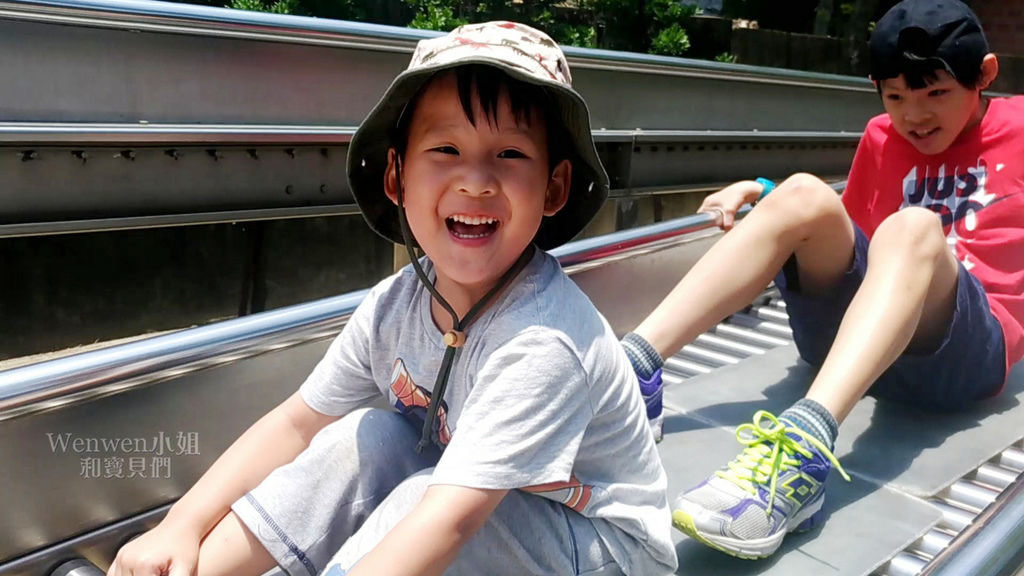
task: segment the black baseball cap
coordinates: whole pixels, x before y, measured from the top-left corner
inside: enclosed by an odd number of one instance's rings
[[[904,75],[909,86],[915,89],[923,87],[936,70],[945,70],[964,85],[973,85],[978,79],[983,58],[990,50],[978,18],[970,8],[959,0],[903,0],[888,11],[878,22],[870,40],[871,75],[875,82]]]

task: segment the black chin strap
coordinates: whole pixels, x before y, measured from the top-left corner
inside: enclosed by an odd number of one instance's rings
[[[408,225],[404,209],[403,187],[401,181],[401,159],[396,157],[396,181],[399,222],[403,239],[409,258],[417,276],[432,296],[452,318],[452,329],[444,334],[443,339],[446,349],[435,382],[420,439],[416,447],[417,454],[431,443],[433,425],[445,392],[457,349],[463,346],[466,340],[465,331],[489,302],[526,266],[533,254],[533,244],[529,245],[510,268],[501,277],[495,285],[478,301],[473,305],[464,317],[460,319],[450,304],[446,301],[423,271],[413,247],[413,237]]]

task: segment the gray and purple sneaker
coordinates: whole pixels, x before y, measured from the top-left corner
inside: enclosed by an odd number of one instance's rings
[[[767,411],[758,411],[752,422],[737,427],[737,439],[746,446],[738,457],[694,488],[679,495],[673,504],[673,525],[691,537],[711,547],[736,557],[750,559],[768,557],[777,550],[786,534],[809,530],[822,522],[826,479],[833,464],[848,482],[848,476],[830,450],[814,437],[785,420],[781,421]]]
[[[660,442],[663,437],[663,390],[662,369],[658,368],[650,377],[646,379],[637,374],[640,390],[645,403],[648,421],[656,442]]]

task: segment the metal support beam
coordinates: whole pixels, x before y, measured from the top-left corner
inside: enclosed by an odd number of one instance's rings
[[[4,202],[0,214],[0,237],[5,237],[353,213],[354,205],[345,173],[345,157],[353,129],[319,129],[184,125],[85,125],[0,123],[0,193]],[[801,170],[831,177],[844,175],[856,149],[857,133],[635,130],[595,132],[598,150],[612,181],[612,198],[620,199],[619,230],[651,218],[640,218],[632,198],[758,176],[780,178]]]
[[[391,27],[166,3],[123,0],[0,2],[0,50],[13,56],[1,60],[0,119],[7,121],[118,122],[356,126],[398,72],[404,68],[416,40],[437,34]],[[590,104],[594,129],[825,130],[860,131],[868,118],[881,111],[877,95],[866,79],[566,47],[576,86]]]
[[[107,230],[111,219],[134,227],[154,218],[182,224],[210,221],[211,213],[317,210],[328,213],[353,203],[347,184],[344,160],[351,134],[391,80],[405,66],[415,42],[437,33],[382,26],[138,0],[37,0],[25,2],[0,1],[0,51],[13,56],[0,62],[0,143],[0,236]],[[601,156],[609,170],[622,224],[642,221],[631,198],[647,190],[728,181],[757,175],[780,177],[799,170],[835,177],[846,171],[862,126],[879,109],[877,95],[863,79],[567,47],[577,87],[588,101]]]

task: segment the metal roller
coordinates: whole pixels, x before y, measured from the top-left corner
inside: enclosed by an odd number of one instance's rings
[[[978,482],[986,484],[1002,490],[1011,484],[1018,477],[1018,471],[1011,470],[1006,468],[989,463],[985,463],[975,473],[975,478]]]
[[[789,340],[767,335],[752,329],[740,326],[721,323],[711,331],[720,336],[734,339],[754,345],[766,348],[772,348],[789,344]]]
[[[899,552],[889,563],[886,572],[890,576],[914,576],[920,572],[928,562],[916,556],[903,552]]]
[[[739,357],[746,357],[764,354],[765,349],[753,346],[725,338],[709,333],[699,335],[695,342],[707,348],[733,355]]]
[[[953,537],[952,535],[933,529],[923,536],[913,549],[918,553],[932,557],[936,555],[949,544]]]
[[[756,317],[766,320],[788,325],[789,316],[785,310],[780,310],[770,305],[768,306],[755,306],[751,308],[751,314]]]
[[[939,524],[940,527],[958,533],[968,526],[973,520],[975,516],[974,513],[952,505],[942,501],[932,501],[930,502],[942,512],[942,519]]]
[[[788,324],[784,323],[770,321],[759,318],[750,314],[740,312],[729,317],[728,322],[767,333],[774,336],[783,338],[792,339],[792,331]]]
[[[696,361],[705,364],[717,367],[728,365],[737,364],[741,358],[732,355],[719,352],[694,344],[689,344],[684,346],[680,353],[682,356]]]
[[[1024,452],[1018,448],[1014,447],[1010,447],[1003,452],[999,457],[997,461],[998,465],[1013,470],[1024,470]]]
[[[66,562],[58,566],[54,571],[50,573],[50,576],[104,576],[105,572],[90,562],[84,559],[78,558]]]
[[[979,512],[993,502],[999,494],[999,491],[971,482],[963,480],[958,480],[947,489],[947,499],[952,502],[956,502],[959,506]]]
[[[711,372],[713,368],[697,362],[694,362],[683,359],[677,356],[666,359],[664,366],[666,369],[681,373],[690,376],[701,374],[706,374]]]

